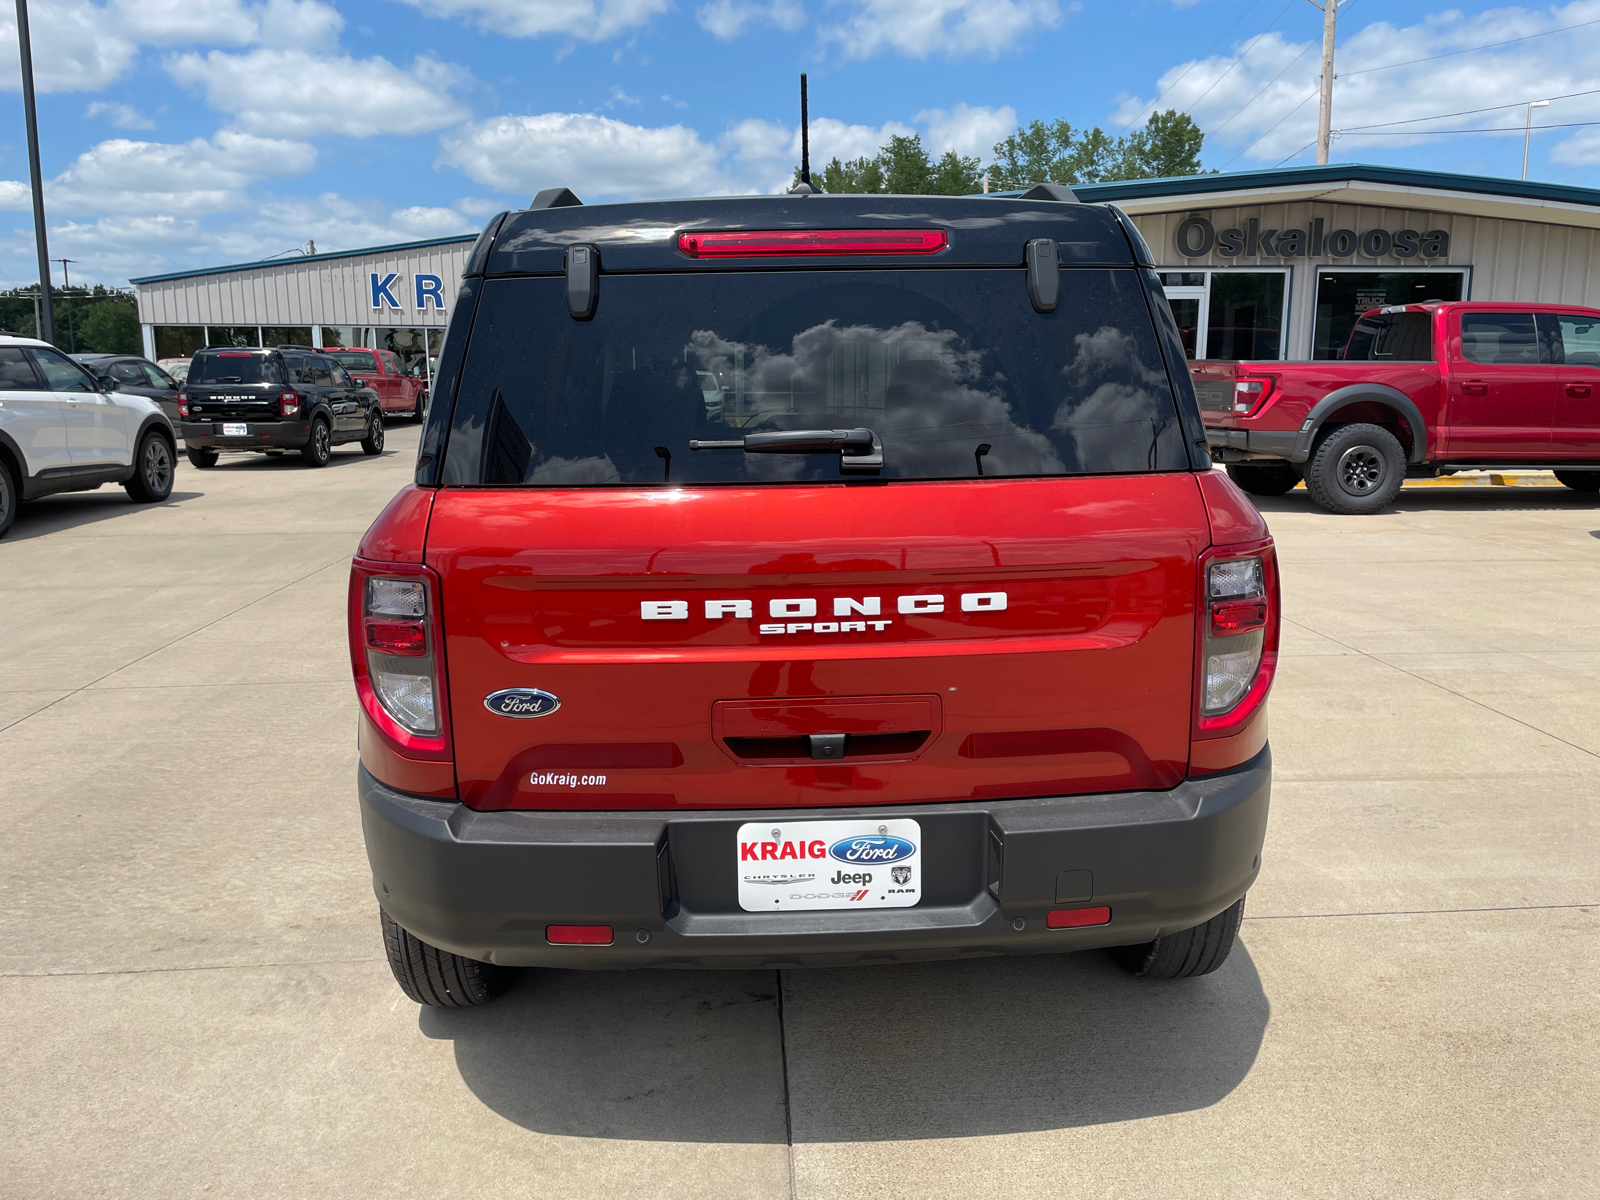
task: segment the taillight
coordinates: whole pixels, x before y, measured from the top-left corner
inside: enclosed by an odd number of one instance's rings
[[[177,394],[177,403],[179,415],[186,418],[190,416],[189,397],[187,391],[180,390]]]
[[[287,418],[297,415],[301,405],[301,398],[295,391],[282,391],[279,396],[280,413],[282,417]]]
[[[1271,540],[1244,545],[1216,547],[1200,556],[1201,597],[1196,706],[1196,736],[1219,737],[1236,733],[1264,702],[1275,671],[1279,624],[1279,604],[1275,554]]]
[[[438,578],[432,571],[420,566],[372,563],[357,559],[352,566],[349,605],[351,654],[358,696],[369,718],[403,756],[415,758],[448,759],[450,752],[445,697]]]
[[[1232,410],[1235,415],[1247,415],[1257,410],[1272,393],[1274,381],[1269,377],[1239,379],[1235,383]]]
[[[937,253],[945,248],[948,239],[944,230],[787,230],[783,231],[728,231],[682,233],[677,241],[680,251],[691,257],[701,258],[800,256],[923,255]]]

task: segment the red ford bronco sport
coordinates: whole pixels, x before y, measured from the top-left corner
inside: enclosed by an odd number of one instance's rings
[[[516,967],[786,967],[1107,948],[1133,973],[1162,980],[1211,972],[1227,957],[1259,865],[1271,785],[1264,705],[1275,667],[1279,620],[1274,547],[1260,515],[1211,462],[1178,334],[1143,241],[1122,213],[1045,186],[1017,198],[790,196],[584,206],[562,188],[491,221],[472,251],[445,345],[415,475],[363,538],[351,575],[348,628],[361,711],[359,802],[390,963],[405,994],[424,1005],[475,1005],[497,994]]]

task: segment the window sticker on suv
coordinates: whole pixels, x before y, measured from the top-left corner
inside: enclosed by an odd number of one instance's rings
[[[882,447],[881,479],[928,479],[1138,472],[1188,469],[1173,397],[1138,276],[1134,271],[1083,269],[1064,272],[1058,309],[1041,315],[1028,302],[1020,270],[962,270],[717,273],[606,277],[594,320],[573,321],[558,278],[492,280],[485,288],[458,396],[444,475],[446,483],[493,486],[791,482],[841,479],[840,440],[846,441],[845,461],[866,461],[855,439],[875,437]],[[792,453],[748,434],[815,433],[806,452]]]

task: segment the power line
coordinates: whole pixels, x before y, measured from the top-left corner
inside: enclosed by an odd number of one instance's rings
[[[1582,127],[1600,125],[1600,121],[1576,122],[1526,126],[1524,130],[1518,130],[1513,127],[1483,127],[1443,130],[1410,131],[1406,130],[1391,130],[1375,132],[1365,132],[1362,136],[1405,136],[1452,135],[1482,133],[1500,133],[1513,134],[1520,132]],[[1341,134],[1358,130],[1339,130]]]
[[[1208,88],[1185,109],[1186,113],[1192,112],[1193,108],[1197,105],[1228,76],[1237,65],[1267,36],[1274,31],[1271,26],[1276,25],[1294,1],[1289,0],[1269,24],[1269,28],[1251,40],[1249,44],[1229,65]]]
[[[1261,1],[1253,0],[1250,4],[1213,42],[1202,55],[1191,61],[1182,74],[1149,105],[1148,109],[1152,110],[1186,78],[1188,74],[1208,56],[1239,24]],[[1147,109],[1142,107],[1136,116],[1123,125],[1122,128],[1125,132]]]
[[[1210,131],[1211,135],[1217,134],[1257,100],[1291,69],[1300,62],[1315,45],[1312,41],[1297,57],[1266,85],[1239,109],[1220,125]]]
[[[1600,18],[1539,33],[1478,46],[1375,67],[1340,73],[1340,78],[1386,70],[1484,50],[1504,46],[1572,30],[1600,24]]]
[[[1320,90],[1320,86],[1312,89],[1300,102],[1287,112],[1272,126],[1240,151],[1224,165],[1223,170],[1225,169],[1272,133],[1310,100],[1318,95]]]
[[[1522,107],[1529,103],[1528,99],[1516,102],[1476,109],[1382,123],[1359,127],[1346,127],[1344,132],[1388,128],[1394,126],[1482,113]],[[1555,100],[1585,96],[1600,93],[1600,89],[1590,89],[1583,91],[1546,97],[1544,99]]]

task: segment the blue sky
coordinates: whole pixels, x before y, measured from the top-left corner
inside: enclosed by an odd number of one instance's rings
[[[1039,0],[33,0],[31,8],[52,255],[75,258],[74,279],[118,283],[141,273],[254,259],[314,241],[324,251],[471,231],[540,187],[565,183],[586,200],[777,190],[797,159],[797,73],[810,73],[815,156],[868,153],[891,133],[917,131],[932,148],[983,154],[1020,121],[1058,118],[1119,131],[1158,105],[1189,110],[1207,132],[1204,165],[1234,170],[1312,160],[1322,15],[1305,0],[1130,0],[1118,4]],[[1341,12],[1333,158],[1518,177],[1526,100],[1561,95],[1536,121],[1568,126],[1535,134],[1530,177],[1600,187],[1600,95],[1569,95],[1600,89],[1600,0],[1536,8],[1349,0]],[[0,283],[31,283],[35,277],[14,21],[7,12],[0,36]],[[1502,133],[1421,132],[1496,128]]]

